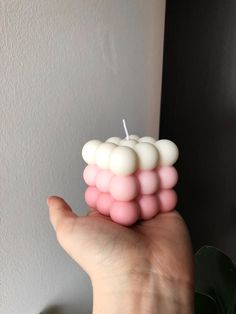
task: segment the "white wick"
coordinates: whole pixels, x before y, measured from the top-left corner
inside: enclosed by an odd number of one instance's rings
[[[125,119],[121,120],[123,121],[123,125],[125,132],[126,136],[126,139],[129,140],[129,136],[127,128]]]

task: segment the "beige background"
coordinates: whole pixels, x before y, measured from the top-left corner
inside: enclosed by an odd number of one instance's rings
[[[162,64],[165,0],[119,0],[92,0],[88,1],[62,0],[39,1],[25,0],[1,0],[0,5],[0,157],[1,164],[0,179],[1,243],[0,265],[1,273],[0,313],[9,314],[36,314],[50,306],[55,306],[53,313],[91,313],[91,286],[86,274],[70,259],[58,245],[48,219],[46,197],[51,194],[63,195],[78,213],[83,213],[85,209],[83,194],[85,186],[82,180],[83,163],[81,157],[81,148],[86,141],[95,137],[103,140],[111,136],[124,136],[121,119],[126,117],[130,133],[158,137]]]

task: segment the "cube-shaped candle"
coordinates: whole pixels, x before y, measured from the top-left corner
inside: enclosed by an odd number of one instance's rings
[[[101,214],[110,216],[113,221],[120,224],[128,226],[133,224],[139,220],[147,220],[152,218],[159,212],[168,212],[175,208],[177,201],[177,197],[173,188],[177,182],[178,178],[177,170],[172,166],[176,161],[178,157],[178,148],[172,141],[164,139],[158,141],[152,137],[145,136],[140,138],[136,135],[130,135],[127,134],[125,139],[114,137],[109,138],[104,142],[97,140],[91,140],[85,144],[82,150],[82,156],[85,162],[88,164],[84,171],[83,176],[88,187],[85,193],[85,200],[89,207],[97,209]]]

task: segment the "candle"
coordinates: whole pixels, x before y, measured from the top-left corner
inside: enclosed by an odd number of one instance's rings
[[[84,161],[88,164],[84,171],[83,176],[88,187],[85,193],[85,201],[89,206],[98,210],[101,214],[109,216],[115,222],[127,226],[132,225],[140,219],[145,220],[151,219],[160,212],[168,212],[175,208],[177,201],[177,197],[173,187],[177,184],[178,176],[176,169],[172,165],[177,161],[179,153],[177,147],[172,141],[164,139],[157,140],[149,136],[140,137],[136,135],[129,135],[124,119],[123,121],[126,137],[122,139],[118,137],[110,137],[104,142],[94,139],[89,141],[83,146],[82,155]]]

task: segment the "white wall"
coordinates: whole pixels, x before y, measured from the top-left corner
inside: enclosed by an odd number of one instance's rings
[[[17,0],[0,0],[0,7],[0,160],[1,164],[0,175],[1,243],[0,266],[2,280],[0,298],[0,314],[36,314],[50,306],[56,306],[50,313],[91,313],[92,300],[90,283],[86,275],[66,254],[58,245],[48,219],[46,197],[51,194],[62,195],[79,213],[83,213],[85,209],[83,194],[85,186],[82,180],[83,163],[81,157],[81,148],[86,141],[95,137],[103,139],[113,135],[124,136],[121,119],[126,116],[130,133],[154,136],[158,135],[165,0],[89,0],[53,0],[47,1]]]

